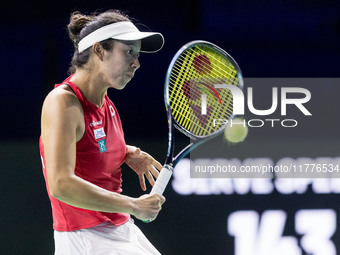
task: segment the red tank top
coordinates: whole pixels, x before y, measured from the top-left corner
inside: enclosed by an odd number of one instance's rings
[[[73,83],[69,81],[71,76],[61,84],[57,84],[56,87],[66,83],[71,88],[79,100],[83,108],[85,124],[85,132],[81,140],[76,143],[76,159],[75,174],[80,177],[98,186],[110,191],[118,193],[122,192],[121,186],[122,182],[121,175],[121,166],[125,160],[126,148],[123,131],[119,115],[112,101],[106,95],[104,105],[100,108],[96,107],[84,97],[78,87]],[[108,213],[82,209],[69,205],[54,198],[50,195],[47,182],[44,155],[44,147],[40,137],[40,150],[42,161],[43,171],[49,196],[51,202],[53,219],[53,228],[58,231],[71,231],[95,226],[103,222],[108,221],[117,226],[121,225],[129,220],[130,215],[123,213]]]

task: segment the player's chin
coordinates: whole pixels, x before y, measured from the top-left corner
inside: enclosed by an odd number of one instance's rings
[[[128,80],[125,80],[118,83],[120,84],[115,85],[114,88],[118,90],[120,90],[124,89],[130,80],[129,78]]]

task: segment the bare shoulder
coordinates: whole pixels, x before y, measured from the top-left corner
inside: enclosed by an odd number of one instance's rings
[[[44,107],[48,107],[51,106],[54,108],[59,107],[63,108],[64,107],[71,107],[69,106],[81,107],[81,105],[78,99],[71,89],[67,86],[65,85],[61,85],[50,92],[45,99],[44,103]]]
[[[42,124],[42,129],[45,126],[51,126],[60,125],[63,123],[67,123],[74,127],[74,126],[78,127],[83,119],[83,112],[81,104],[76,96],[71,89],[67,86],[62,85],[54,89],[49,93],[45,99],[42,110],[42,114],[41,118]]]

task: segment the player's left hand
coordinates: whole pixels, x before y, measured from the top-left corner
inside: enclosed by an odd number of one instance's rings
[[[132,169],[136,172],[139,178],[140,185],[143,191],[146,191],[145,177],[145,175],[151,185],[153,186],[155,182],[154,177],[158,178],[159,172],[162,168],[162,165],[151,156],[147,153],[134,146],[131,146],[127,145],[127,150],[125,160],[126,164]]]

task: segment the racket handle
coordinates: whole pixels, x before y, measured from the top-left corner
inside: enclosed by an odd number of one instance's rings
[[[162,195],[172,175],[173,171],[173,167],[169,166],[170,165],[165,165],[160,172],[160,173],[150,193],[151,194],[158,193],[158,194]]]

